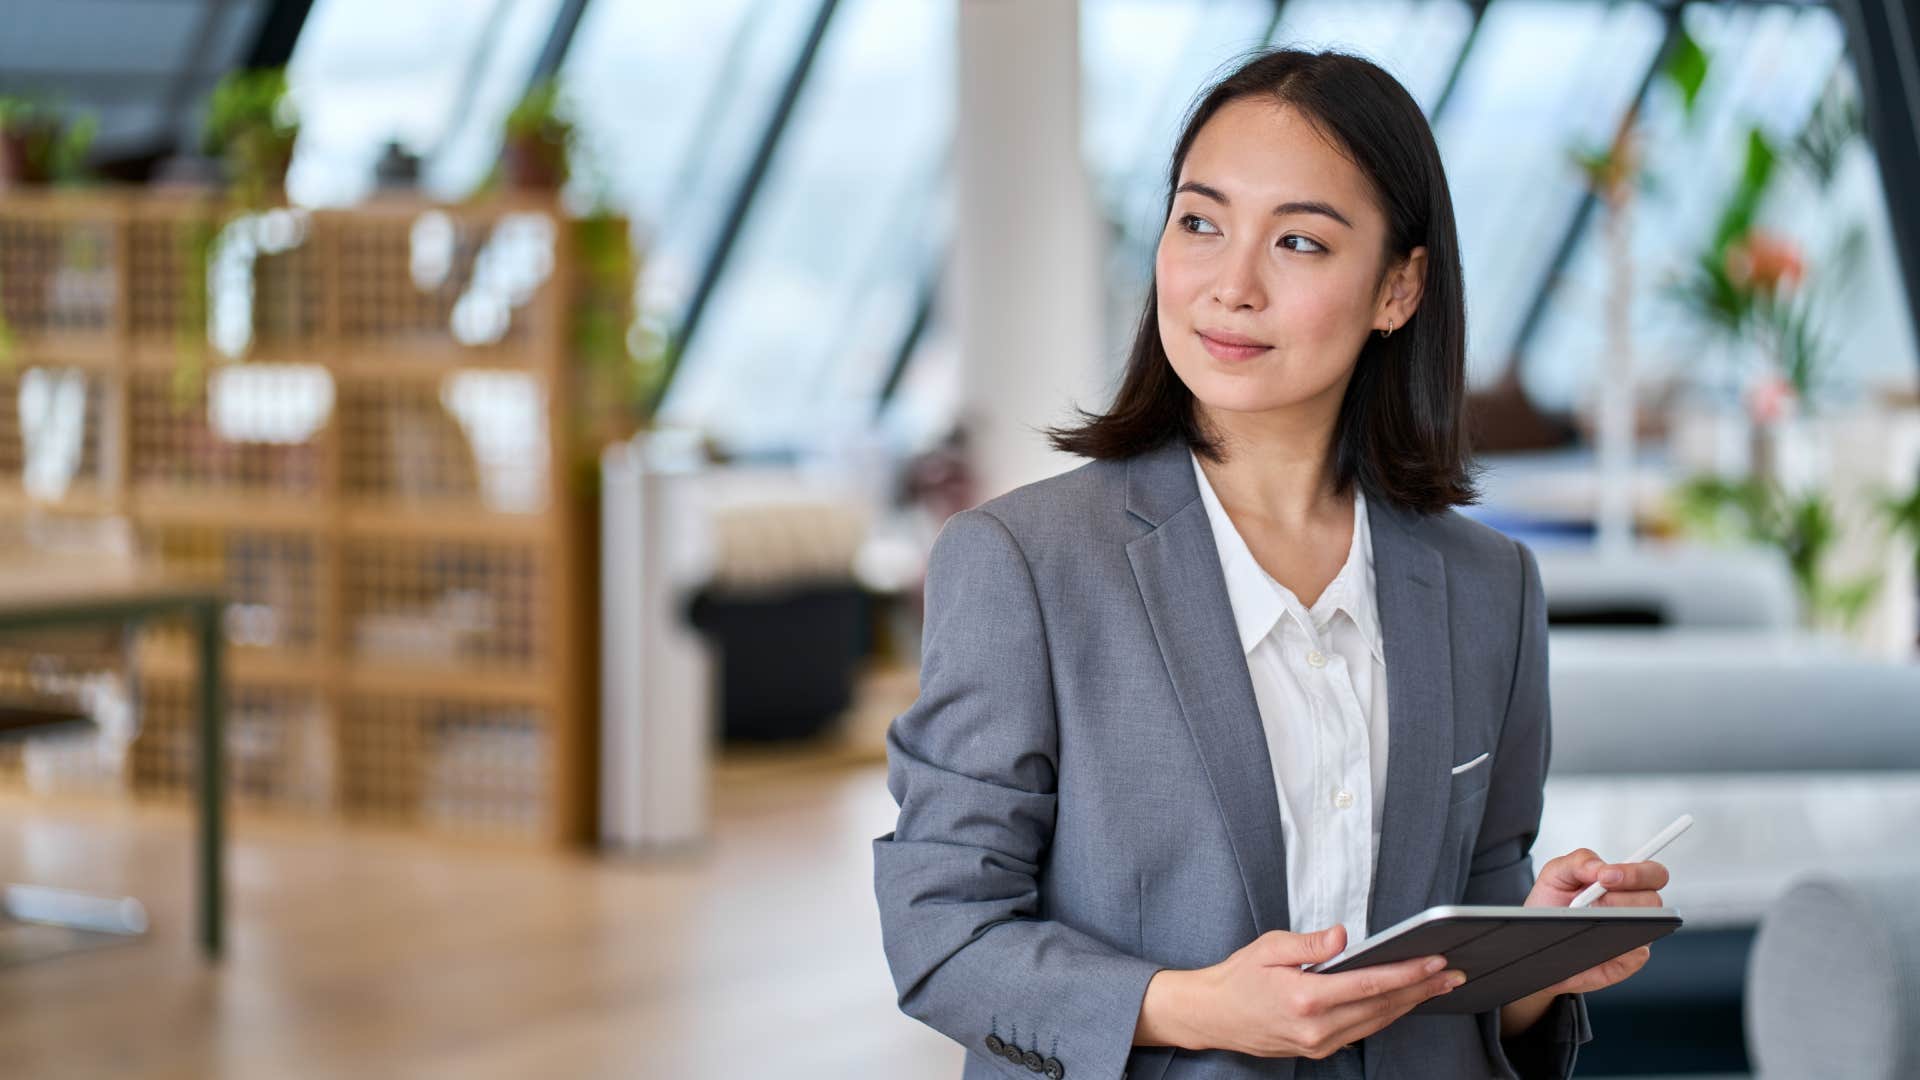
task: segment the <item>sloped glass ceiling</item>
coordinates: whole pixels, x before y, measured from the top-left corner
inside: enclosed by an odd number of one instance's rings
[[[243,61],[255,38],[268,5],[264,0],[61,0],[57,2],[6,2],[0,22],[0,95],[28,98],[95,115],[98,124],[93,148],[95,160],[145,154],[176,139],[197,137],[201,103],[220,77]]]
[[[917,269],[946,242],[939,209],[954,113],[954,0],[842,0],[750,213],[740,242],[662,407],[667,421],[702,427],[736,450],[748,451],[820,443],[863,433],[871,421],[874,400],[915,311],[922,278]]]

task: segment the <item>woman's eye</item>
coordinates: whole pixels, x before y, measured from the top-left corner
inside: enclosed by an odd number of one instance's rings
[[[1191,213],[1180,215],[1176,221],[1183,231],[1198,235],[1218,235],[1218,230],[1205,218]],[[1299,241],[1308,247],[1289,247],[1290,250],[1305,254],[1321,254],[1326,252],[1325,248],[1310,238],[1296,234],[1289,234],[1278,242],[1285,247],[1289,241]]]

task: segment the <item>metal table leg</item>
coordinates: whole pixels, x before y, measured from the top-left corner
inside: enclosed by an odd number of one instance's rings
[[[224,893],[223,840],[223,750],[224,690],[223,659],[224,639],[220,616],[222,606],[217,600],[195,604],[200,674],[198,788],[199,939],[209,959],[218,959],[222,950]]]

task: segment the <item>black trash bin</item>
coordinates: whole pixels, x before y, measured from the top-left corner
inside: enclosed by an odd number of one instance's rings
[[[852,704],[859,665],[868,648],[869,599],[859,584],[833,582],[741,591],[708,586],[692,595],[689,621],[711,641],[720,671],[721,738],[763,742],[805,739],[823,732]]]

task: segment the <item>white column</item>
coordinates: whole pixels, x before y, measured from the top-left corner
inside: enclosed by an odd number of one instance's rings
[[[1069,468],[1081,460],[1051,451],[1036,429],[1067,420],[1075,403],[1095,411],[1105,406],[1112,390],[1100,379],[1102,338],[1101,230],[1094,194],[1081,154],[1078,0],[964,0],[960,3],[956,151],[957,210],[954,272],[945,299],[954,310],[963,368],[963,410],[982,499]]]

